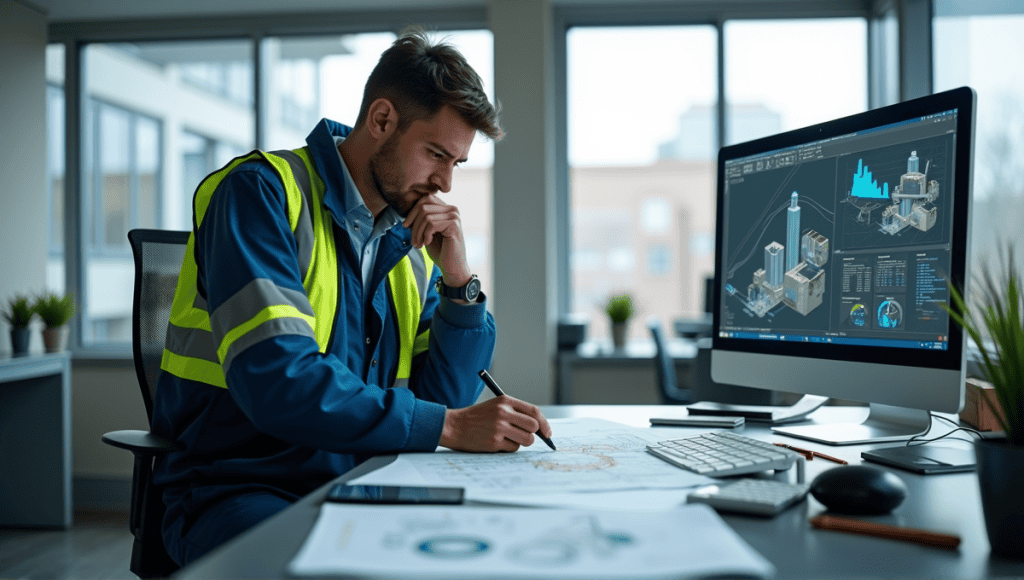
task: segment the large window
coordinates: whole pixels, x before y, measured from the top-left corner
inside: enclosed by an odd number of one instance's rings
[[[997,257],[997,247],[1008,240],[1015,242],[1017,258],[1024,257],[1024,240],[1021,236],[1021,224],[1024,217],[1024,76],[1014,73],[1012,64],[1024,60],[1024,13],[970,15],[970,8],[959,4],[955,10],[942,10],[947,3],[938,3],[933,25],[934,69],[934,91],[940,91],[966,85],[972,87],[977,93],[972,220],[972,257],[974,270],[984,259]],[[1004,3],[1004,7],[1019,11],[1024,9],[1015,3]],[[987,3],[990,9],[996,3]]]
[[[713,273],[715,201],[715,165],[718,147],[717,30],[710,26],[571,28],[567,35],[568,153],[570,166],[572,311],[589,313],[592,338],[602,339],[609,335],[603,307],[612,294],[631,293],[641,317],[656,316],[666,324],[676,317],[698,315],[703,311],[705,278]],[[727,21],[723,27],[725,54],[726,143],[736,143],[862,111],[867,108],[867,23],[863,18],[786,21]],[[633,324],[629,335],[634,338],[647,336],[645,325]]]
[[[130,343],[133,267],[126,234],[132,228],[188,229],[191,221],[190,199],[199,178],[225,160],[225,155],[250,150],[255,147],[251,42],[247,40],[227,41],[88,44],[84,53],[85,105],[83,115],[82,237],[85,242],[82,258],[81,341],[86,346]],[[205,167],[195,168],[195,135],[202,135],[212,152],[204,157]]]
[[[182,42],[96,43],[84,47],[84,106],[82,112],[82,191],[80,225],[83,240],[79,302],[82,346],[127,345],[131,339],[130,325],[133,264],[125,234],[132,228],[190,229],[192,216],[191,201],[198,182],[234,157],[256,148],[255,74],[252,39]],[[298,148],[322,116],[354,125],[367,75],[396,35],[388,32],[324,37],[277,37],[262,40],[266,77],[260,86],[266,87],[262,149]],[[470,161],[456,171],[453,189],[445,198],[461,209],[470,265],[487,287],[491,284],[490,219],[492,144],[481,138],[472,148]],[[49,178],[51,256],[47,271],[47,285],[58,290],[65,286],[63,251],[64,135],[63,47],[55,44],[47,53]],[[457,46],[482,77],[493,101],[493,51],[490,31],[433,32]]]
[[[590,315],[589,335],[598,339],[610,336],[604,307],[610,296],[625,293],[632,295],[639,315],[660,317],[666,323],[675,317],[701,310],[701,279],[714,268],[708,242],[714,229],[714,173],[717,88],[717,34],[712,26],[669,26],[646,28],[571,28],[566,39],[568,87],[570,192],[573,240],[571,250],[572,310]],[[630,335],[639,338],[647,332],[642,324],[632,324]]]

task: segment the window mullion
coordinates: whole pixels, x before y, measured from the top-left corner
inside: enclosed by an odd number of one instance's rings
[[[83,45],[79,42],[70,41],[65,44],[64,75],[65,141],[64,145],[65,157],[64,232],[65,288],[74,294],[79,312],[83,313],[87,311],[84,299],[82,268],[84,257],[82,210],[83,182],[83,142],[82,53]],[[78,350],[82,344],[82,322],[84,314],[71,318],[71,329],[69,333],[69,345],[72,350]]]

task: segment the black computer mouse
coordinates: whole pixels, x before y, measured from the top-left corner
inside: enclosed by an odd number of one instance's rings
[[[900,478],[894,474],[876,467],[865,465],[846,465],[830,469],[818,475],[812,482],[809,490],[813,497],[833,512],[856,515],[875,515],[889,513],[905,499],[907,492],[906,486]]]

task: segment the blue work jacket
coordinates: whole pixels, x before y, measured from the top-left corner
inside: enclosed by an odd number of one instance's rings
[[[440,437],[446,409],[473,405],[484,388],[477,371],[490,366],[495,340],[495,322],[482,303],[461,306],[439,296],[433,286],[441,271],[434,266],[420,325],[430,325],[429,350],[414,358],[408,388],[392,388],[398,364],[399,339],[397,322],[386,281],[388,272],[411,250],[410,231],[398,223],[381,237],[367,297],[360,267],[340,218],[346,215],[346,182],[333,136],[346,136],[352,129],[324,118],[306,139],[310,154],[326,187],[324,206],[332,216],[338,259],[338,303],[333,335],[325,355],[311,336],[280,335],[255,343],[235,357],[226,376],[227,390],[161,372],[154,401],[152,431],[179,444],[183,450],[168,454],[155,468],[154,483],[165,487],[168,518],[192,514],[228,495],[268,489],[288,498],[299,498],[375,454],[435,450]],[[197,285],[211,312],[255,278],[266,278],[279,286],[303,291],[295,238],[288,223],[285,192],[279,178],[265,162],[239,164],[218,186],[195,237],[195,258],[198,268]]]

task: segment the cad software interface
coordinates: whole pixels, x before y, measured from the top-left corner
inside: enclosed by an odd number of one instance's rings
[[[725,162],[722,253],[723,286],[719,332],[725,338],[887,346],[947,350],[950,319],[941,306],[948,303],[947,274],[951,264],[951,245],[956,109],[921,118]]]

